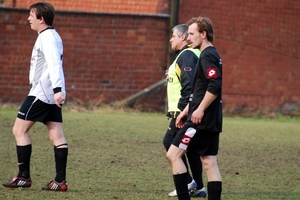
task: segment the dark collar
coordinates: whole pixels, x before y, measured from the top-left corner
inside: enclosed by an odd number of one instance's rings
[[[46,28],[39,33],[39,34],[49,29],[54,29],[54,27],[50,26]]]

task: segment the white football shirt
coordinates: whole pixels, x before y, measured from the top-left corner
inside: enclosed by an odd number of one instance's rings
[[[29,94],[29,96],[35,96],[40,100],[46,103],[51,104],[55,104],[54,97],[54,88],[61,88],[64,98],[66,97],[65,84],[64,74],[62,65],[63,55],[63,46],[61,38],[53,27],[49,27],[41,32],[39,34],[32,51],[30,66],[29,80],[31,87]]]

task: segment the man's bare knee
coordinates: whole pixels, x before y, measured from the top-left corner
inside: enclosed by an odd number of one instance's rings
[[[172,154],[171,156],[169,152],[167,152],[166,155],[166,157],[170,164],[171,162],[172,164]]]
[[[33,121],[28,121],[17,118],[16,119],[16,120],[12,129],[13,134],[16,136],[21,136],[28,133],[29,129],[33,126],[35,122]]]
[[[202,156],[201,159],[203,167],[204,170],[206,171],[210,169],[214,168],[214,166],[217,166],[216,157],[214,156]]]

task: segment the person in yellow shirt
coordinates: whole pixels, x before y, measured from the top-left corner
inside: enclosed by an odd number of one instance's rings
[[[201,17],[191,19],[188,23],[188,40],[193,48],[199,48],[201,52],[192,84],[192,89],[188,104],[182,112],[177,116],[175,124],[177,128],[180,128],[167,153],[167,158],[171,166],[175,187],[177,191],[177,196],[179,200],[190,200],[190,193],[186,185],[186,181],[188,177],[188,170],[182,159],[186,152],[197,154],[202,163],[207,176],[207,184],[208,200],[221,200],[222,186],[222,179],[217,162],[217,157],[219,150],[219,138],[222,131],[223,116],[222,111],[222,60],[216,49],[213,45],[214,38],[213,25],[210,19],[205,17]]]
[[[173,31],[170,41],[171,48],[175,51],[177,55],[175,59],[166,72],[166,79],[168,80],[167,87],[168,110],[167,117],[171,120],[168,128],[163,139],[163,144],[167,152],[171,145],[176,135],[179,130],[175,125],[176,118],[179,114],[185,107],[188,103],[191,90],[191,86],[196,67],[197,62],[200,55],[200,50],[189,47],[187,40],[188,26],[185,24],[179,24],[174,27],[172,31]],[[206,197],[206,192],[203,186],[202,175],[202,164],[200,160],[198,155],[191,153],[187,152],[182,158],[186,166],[188,166],[186,156],[187,156],[189,164],[194,166],[191,168],[194,179],[188,172],[188,180],[187,184],[191,195],[199,197]],[[177,196],[177,191],[175,190],[171,192],[170,191],[169,196]]]

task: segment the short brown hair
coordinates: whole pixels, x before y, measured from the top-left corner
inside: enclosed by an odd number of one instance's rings
[[[43,17],[44,20],[47,25],[52,26],[54,18],[55,12],[55,11],[54,7],[50,4],[46,2],[38,2],[34,4],[33,4],[28,8],[31,10],[35,10],[36,15],[37,19],[41,19]]]
[[[201,32],[205,31],[207,35],[207,40],[211,42],[213,42],[214,38],[213,27],[213,25],[210,19],[206,17],[202,17],[200,16],[198,17],[193,17],[187,24],[189,27],[192,24],[196,23],[198,27],[198,30],[201,34]]]

